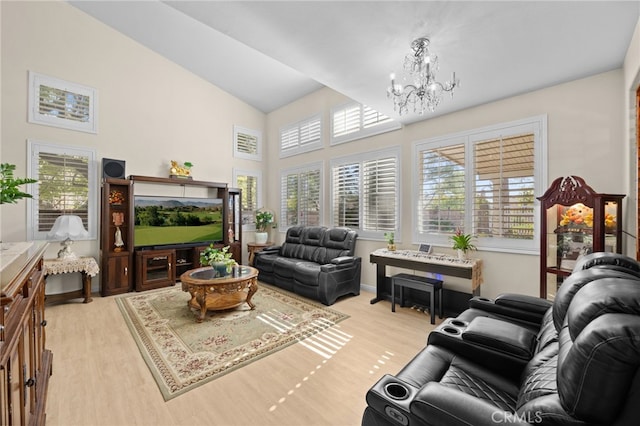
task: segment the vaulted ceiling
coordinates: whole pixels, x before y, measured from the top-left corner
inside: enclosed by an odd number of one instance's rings
[[[270,112],[324,86],[331,88],[406,123],[429,118],[621,67],[640,14],[640,1],[272,1],[70,1],[74,6],[266,113]],[[410,41],[423,36],[430,37],[432,52],[438,55],[440,63],[439,80],[448,80],[453,70],[462,83],[452,99],[446,95],[436,112],[398,117],[386,95],[390,71],[400,72],[405,54],[410,53]]]

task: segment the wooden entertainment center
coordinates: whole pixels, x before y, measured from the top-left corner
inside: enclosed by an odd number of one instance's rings
[[[234,188],[229,188],[226,183],[209,182],[178,178],[163,178],[133,175],[126,179],[105,178],[103,181],[101,203],[101,260],[102,268],[101,291],[102,296],[107,296],[124,293],[134,290],[141,291],[174,285],[177,279],[184,272],[201,266],[199,261],[201,252],[209,246],[209,242],[175,244],[155,246],[136,246],[134,239],[134,225],[135,221],[134,198],[136,185],[167,185],[183,187],[203,187],[211,196],[222,200],[222,242],[215,242],[215,246],[220,248],[229,246],[235,260],[241,264],[242,244],[241,207],[241,190]]]

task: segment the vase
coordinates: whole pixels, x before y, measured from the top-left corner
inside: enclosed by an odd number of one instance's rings
[[[387,250],[390,251],[395,251],[396,249],[396,245],[394,244],[388,244],[387,246]]]
[[[467,254],[465,250],[461,249],[457,249],[457,256],[459,260],[466,260],[467,258]]]
[[[268,238],[268,233],[266,232],[256,232],[255,235],[255,242],[259,244],[264,244],[267,242]]]
[[[214,278],[218,278],[227,276],[229,273],[228,263],[226,262],[214,262],[210,264],[215,272],[214,277]]]

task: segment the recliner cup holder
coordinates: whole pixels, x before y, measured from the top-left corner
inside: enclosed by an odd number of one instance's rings
[[[460,320],[454,319],[450,321],[450,324],[457,327],[465,327],[469,324],[467,322]]]
[[[409,390],[403,385],[399,383],[395,382],[391,382],[384,386],[384,390],[385,394],[393,399],[398,400],[402,400],[407,399],[410,394]]]
[[[487,302],[491,301],[491,299],[484,297],[478,297],[478,300],[482,301]]]
[[[447,333],[456,335],[460,334],[460,330],[454,327],[448,326],[446,326],[442,328],[442,332],[443,331]]]

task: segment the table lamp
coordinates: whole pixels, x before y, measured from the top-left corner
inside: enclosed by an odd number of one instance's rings
[[[73,259],[77,257],[76,254],[71,251],[72,239],[76,239],[89,236],[83,225],[82,220],[79,216],[73,215],[62,215],[57,218],[52,228],[47,235],[48,239],[57,240],[62,240],[61,244],[62,248],[58,253],[58,259]]]

